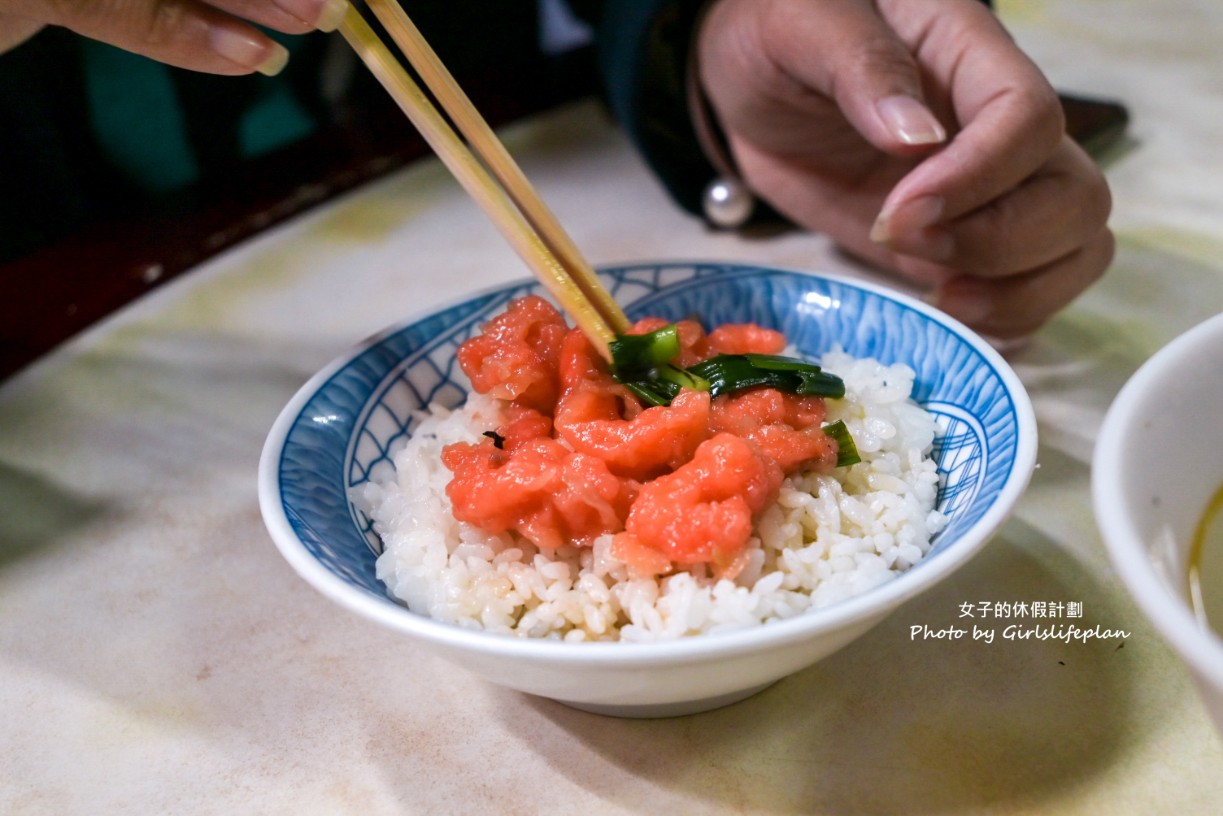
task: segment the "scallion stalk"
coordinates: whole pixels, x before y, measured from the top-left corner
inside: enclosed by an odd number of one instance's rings
[[[766,386],[804,396],[843,397],[845,392],[844,382],[838,377],[823,371],[820,367],[800,360],[772,355],[734,354],[718,355],[693,366],[689,370],[710,382],[712,396],[753,387]]]
[[[861,456],[847,427],[842,420],[837,420],[822,427],[823,432],[836,442],[838,449],[836,467],[844,467],[856,464],[861,461]]]

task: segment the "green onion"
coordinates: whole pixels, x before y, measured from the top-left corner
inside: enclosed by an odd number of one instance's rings
[[[619,335],[609,345],[613,357],[612,366],[613,375],[645,403],[651,405],[668,405],[682,388],[709,391],[711,386],[706,380],[671,363],[681,353],[677,325],[671,324],[653,332],[637,335]]]
[[[712,396],[758,386],[767,386],[798,395],[842,398],[845,393],[844,383],[840,378],[823,371],[817,366],[800,360],[772,355],[736,354],[732,355],[718,355],[691,367],[690,371],[709,381]]]
[[[838,453],[836,467],[843,467],[855,464],[861,461],[861,457],[854,441],[845,423],[840,419],[822,427],[823,432],[834,440],[838,447]]]
[[[762,354],[725,354],[716,356],[685,369],[673,364],[680,353],[678,326],[671,324],[653,332],[637,335],[619,335],[610,343],[613,376],[647,406],[668,406],[682,388],[708,391],[712,397],[754,387],[765,386],[802,396],[845,397],[845,384],[839,377],[822,371],[820,367],[795,358]],[[853,464],[861,460],[855,445],[843,422],[838,421],[825,426],[824,430],[838,445],[838,466]]]
[[[627,380],[637,379],[639,375],[648,375],[651,370],[670,362],[679,356],[681,350],[677,325],[671,324],[652,332],[636,335],[619,335],[608,345],[612,355],[613,369],[617,375]]]
[[[672,400],[679,392],[678,388],[671,389],[669,385],[661,382],[636,381],[634,382],[624,382],[625,387],[647,406],[658,406],[662,407],[669,406]]]

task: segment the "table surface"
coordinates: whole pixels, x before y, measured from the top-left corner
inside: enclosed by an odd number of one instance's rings
[[[1011,357],[1036,406],[1041,435],[1038,469],[1014,516],[981,555],[938,589],[907,604],[859,642],[743,703],[694,717],[649,721],[601,718],[480,682],[335,606],[301,581],[281,559],[262,526],[254,484],[262,441],[281,407],[313,372],[369,334],[435,304],[526,273],[495,231],[435,161],[417,162],[228,250],[130,305],[0,385],[0,813],[71,813],[806,813],[1182,814],[1215,812],[1223,798],[1223,740],[1213,731],[1185,670],[1135,608],[1111,571],[1091,513],[1089,463],[1099,422],[1119,387],[1147,357],[1178,333],[1223,309],[1223,91],[1215,48],[1223,7],[1212,0],[1167,2],[1155,25],[1148,2],[1013,2],[999,10],[1020,41],[1062,89],[1121,98],[1132,111],[1131,140],[1106,165],[1115,196],[1116,263],[1106,277]],[[591,103],[577,103],[507,128],[507,145],[595,263],[651,259],[733,259],[846,274],[904,287],[841,258],[821,236],[795,233],[759,238],[711,233],[672,207],[621,136]],[[1006,619],[976,611],[975,623],[998,633],[995,641],[912,641],[910,626],[965,626],[962,607],[1006,600],[1076,604],[1085,623],[1129,633],[1106,644],[1003,640]]]

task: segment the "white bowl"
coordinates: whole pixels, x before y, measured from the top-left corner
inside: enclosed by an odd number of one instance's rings
[[[1188,565],[1195,529],[1213,495],[1223,484],[1223,338],[1223,315],[1218,315],[1182,334],[1150,358],[1126,383],[1107,412],[1094,451],[1092,484],[1094,511],[1111,560],[1138,606],[1191,670],[1213,719],[1223,731],[1223,640],[1197,622],[1188,595]]]
[[[384,332],[313,377],[285,408],[269,434],[260,465],[259,484],[261,506],[268,529],[287,561],[313,586],[344,607],[403,634],[409,647],[423,646],[494,683],[594,711],[623,716],[665,716],[707,710],[741,699],[849,644],[907,600],[937,585],[979,551],[1008,515],[1028,483],[1035,462],[1036,428],[1031,405],[1021,384],[999,355],[976,335],[925,304],[879,288],[839,278],[735,264],[654,263],[602,270],[603,280],[631,316],[658,315],[672,320],[699,313],[711,324],[752,321],[780,329],[801,352],[815,357],[837,344],[854,356],[908,364],[917,373],[913,397],[935,415],[942,431],[933,452],[942,477],[939,506],[951,521],[934,539],[930,553],[908,572],[866,593],[798,617],[745,630],[658,643],[569,643],[518,638],[462,628],[417,615],[391,599],[373,571],[381,544],[369,520],[351,498],[353,490],[390,466],[389,449],[412,431],[412,411],[433,401],[457,406],[468,387],[453,358],[457,346],[514,297],[539,290],[529,280],[486,291]]]

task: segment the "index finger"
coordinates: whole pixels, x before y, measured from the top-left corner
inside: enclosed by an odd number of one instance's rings
[[[302,33],[317,27],[338,25],[336,6],[341,14],[347,7],[346,0],[281,0],[277,4],[247,0],[126,0],[110,3],[52,0],[17,1],[0,0],[0,17],[8,15],[63,27],[79,34],[178,67],[218,74],[277,73],[287,58],[287,50],[253,25],[260,24],[288,33]],[[304,19],[314,13],[313,21]]]
[[[939,221],[949,221],[987,204],[1034,173],[1059,146],[1064,129],[1064,116],[1055,91],[1035,64],[1022,52],[990,11],[972,3],[975,8],[961,8],[961,15],[934,14],[925,30],[917,57],[945,105],[955,118],[955,133],[945,147],[922,161],[892,189],[883,206],[881,220],[900,215],[906,204],[919,200],[927,202],[925,213],[937,208]],[[945,3],[927,2],[927,6],[946,8]]]

